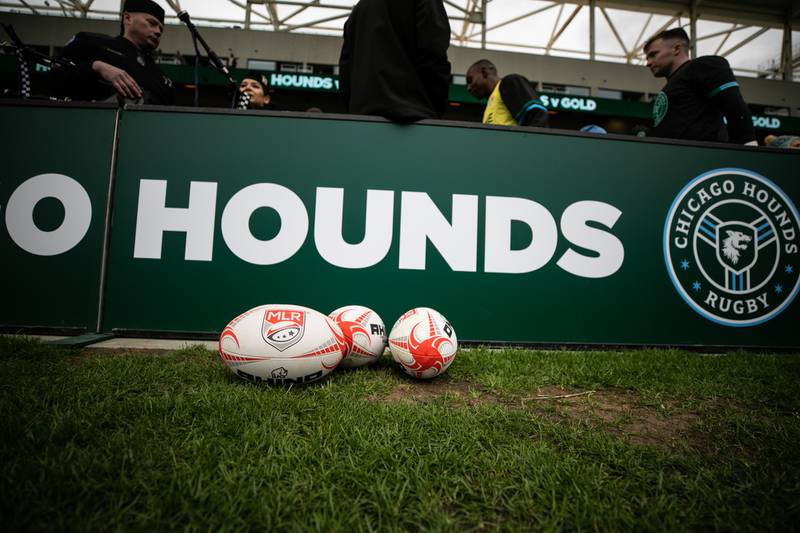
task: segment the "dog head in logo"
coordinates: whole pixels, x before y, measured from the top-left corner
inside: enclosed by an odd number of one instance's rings
[[[267,308],[265,312],[264,319],[262,326],[262,336],[265,341],[279,351],[283,351],[300,341],[305,331],[305,324],[306,312],[294,309],[289,309]]]
[[[721,265],[734,272],[739,273],[751,268],[757,262],[756,229],[749,225],[737,222],[719,224],[717,236],[717,257]]]

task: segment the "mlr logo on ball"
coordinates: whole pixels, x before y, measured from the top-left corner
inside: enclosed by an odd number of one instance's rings
[[[752,171],[732,168],[714,170],[698,176],[683,188],[669,210],[664,229],[664,254],[670,278],[683,299],[696,311],[706,318],[720,324],[737,327],[753,326],[774,318],[791,304],[800,287],[798,252],[800,248],[800,218],[793,202],[779,187],[768,179]]]
[[[265,341],[279,351],[283,351],[299,342],[302,337],[305,330],[305,312],[300,311],[293,309],[266,309],[262,326],[262,336]]]

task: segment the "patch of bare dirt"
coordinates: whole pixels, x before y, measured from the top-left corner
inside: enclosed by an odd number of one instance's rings
[[[674,404],[668,402],[657,406],[646,405],[639,394],[633,391],[616,389],[592,390],[572,390],[554,386],[543,387],[532,394],[520,397],[501,396],[472,383],[439,379],[423,382],[406,382],[398,384],[385,396],[371,396],[369,400],[387,403],[425,403],[433,401],[449,401],[454,408],[487,405],[504,405],[508,408],[532,411],[542,416],[565,423],[577,424],[611,433],[631,444],[657,447],[661,449],[672,449],[685,447],[704,448],[709,445],[710,437],[696,429],[700,419],[699,413],[680,409]]]

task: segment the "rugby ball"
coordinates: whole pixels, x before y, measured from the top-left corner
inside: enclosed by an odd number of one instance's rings
[[[385,326],[379,315],[367,307],[355,305],[350,305],[338,309],[329,314],[329,318],[335,321],[342,331],[347,345],[347,353],[340,364],[341,368],[354,368],[373,363],[383,354],[387,341]]]
[[[224,329],[219,338],[219,355],[224,366],[237,376],[248,381],[276,385],[309,383],[323,378],[337,367],[346,353],[347,347],[342,331],[333,320],[310,308],[287,304],[271,304],[255,307],[234,318]]]
[[[429,379],[444,373],[453,361],[457,351],[457,337],[451,325],[444,316],[432,309],[424,307],[418,307],[407,312],[400,317],[394,325],[389,336],[389,347],[394,360],[399,363],[405,372],[414,377],[424,379]]]

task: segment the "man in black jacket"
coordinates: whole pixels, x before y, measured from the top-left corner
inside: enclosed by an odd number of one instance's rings
[[[83,32],[76,34],[61,52],[59,57],[75,65],[55,67],[51,74],[51,88],[54,95],[79,100],[106,101],[119,97],[142,103],[170,105],[174,103],[173,82],[163,74],[152,58],[152,52],[158,47],[163,29],[164,10],[152,0],[127,0],[124,4],[121,23],[122,35],[115,37]]]
[[[353,10],[344,27],[344,41],[340,58],[340,90],[350,113],[382,116],[398,122],[409,122],[427,118],[439,118],[446,108],[450,81],[450,64],[447,57],[450,33],[449,21],[441,0],[360,0]]]
[[[667,83],[654,102],[653,114],[654,120],[654,136],[679,139],[705,141],[727,141],[732,143],[757,145],[750,112],[745,103],[736,80],[727,61],[720,56],[704,56],[691,60],[688,51],[690,43],[688,36],[682,28],[676,28],[661,32],[647,41],[644,46],[647,64],[654,76],[667,78]]]

